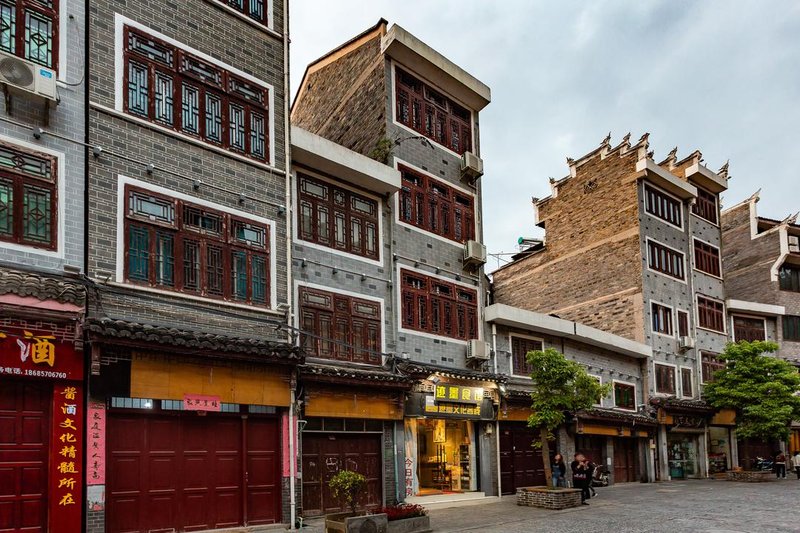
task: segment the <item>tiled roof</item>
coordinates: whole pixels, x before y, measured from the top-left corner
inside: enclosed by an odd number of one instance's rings
[[[334,383],[348,382],[363,385],[375,384],[376,385],[409,388],[414,380],[407,376],[391,372],[383,367],[377,366],[373,369],[369,368],[345,366],[312,362],[308,362],[300,367],[300,373],[306,380],[323,381]]]
[[[0,269],[0,295],[9,294],[14,294],[21,297],[33,297],[43,301],[49,300],[81,306],[85,305],[86,293],[84,286],[79,282],[60,277],[6,269]]]
[[[462,369],[406,360],[397,361],[397,368],[402,372],[408,375],[416,377],[426,377],[432,374],[438,374],[442,376],[460,379],[469,380],[488,381],[501,383],[505,383],[509,377],[503,375],[467,369]]]
[[[625,422],[631,424],[657,425],[657,420],[645,414],[637,412],[626,412],[614,409],[596,408],[580,411],[577,415],[579,419],[608,420],[618,422]]]
[[[156,345],[168,345],[184,350],[191,350],[201,355],[208,353],[239,355],[244,356],[249,360],[257,360],[267,359],[298,363],[303,361],[304,357],[299,347],[287,343],[259,338],[236,337],[181,329],[171,327],[151,325],[107,318],[86,320],[85,330],[96,340],[110,340],[115,343],[124,342],[145,347]]]
[[[662,407],[668,410],[703,413],[709,414],[715,411],[713,407],[703,400],[686,399],[682,399],[671,397],[665,398],[655,397],[650,399],[651,406]]]

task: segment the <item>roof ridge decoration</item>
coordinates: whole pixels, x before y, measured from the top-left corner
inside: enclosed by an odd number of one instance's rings
[[[677,158],[678,146],[675,146],[668,154],[666,158],[657,165],[663,167],[666,165],[670,169],[674,168]]]
[[[729,158],[720,168],[717,173],[720,177],[725,179],[725,180],[729,179]]]
[[[37,273],[6,269],[0,269],[0,295],[9,294],[14,294],[21,297],[34,297],[41,301],[50,300],[84,307],[86,299],[86,289],[81,282],[60,277],[36,274]]]

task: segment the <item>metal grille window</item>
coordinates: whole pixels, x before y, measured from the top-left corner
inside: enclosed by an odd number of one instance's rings
[[[675,380],[676,376],[675,367],[659,364],[655,364],[655,379],[656,377],[655,389],[657,393],[669,394],[674,395],[676,392],[675,388],[676,386]]]
[[[718,220],[717,205],[717,196],[705,190],[698,187],[697,189],[698,195],[695,203],[692,207],[692,213],[716,225]]]
[[[268,0],[215,0],[220,3],[224,4],[248,17],[253,20],[265,26],[269,26],[268,8],[269,4]]]
[[[50,250],[57,249],[57,159],[45,154],[22,151],[7,143],[0,143],[0,240]]]
[[[332,184],[303,174],[298,174],[299,221],[298,234],[301,239],[361,256],[373,259],[379,259],[378,234],[379,207],[378,202],[344,188]]]
[[[651,303],[652,327],[653,332],[671,336],[673,333],[673,328],[672,309],[666,306],[656,303]]]
[[[622,409],[635,410],[636,406],[635,393],[635,386],[618,382],[614,382],[614,398],[615,406]]]
[[[472,145],[471,112],[413,76],[400,69],[396,69],[396,117],[399,122],[459,154],[470,151]]]
[[[647,240],[648,251],[649,267],[653,270],[677,279],[684,280],[685,275],[684,268],[684,256],[682,253],[660,244],[654,241]]]
[[[734,338],[736,342],[743,341],[753,342],[766,340],[765,329],[765,323],[762,318],[758,318],[734,316],[733,318]]]
[[[652,187],[645,185],[644,189],[645,193],[645,208],[648,213],[667,222],[679,227],[682,227],[682,205],[679,201]]]
[[[785,265],[781,267],[779,274],[779,285],[780,289],[785,291],[800,292],[800,267]]]
[[[261,161],[269,161],[269,94],[266,88],[239,77],[186,51],[140,31],[126,26],[124,32],[125,51],[124,108],[126,112],[203,140],[207,142]]]
[[[267,226],[210,209],[129,186],[126,190],[127,200],[126,220],[125,279],[131,282],[174,291],[268,307],[270,301],[269,230]]]
[[[0,0],[0,49],[38,64],[55,70],[58,66],[58,12],[59,0]]]
[[[697,296],[698,323],[700,327],[720,332],[725,332],[724,317],[724,306],[721,302],[701,296]]]
[[[303,333],[301,342],[306,352],[317,357],[378,365],[382,363],[380,352],[381,348],[381,311],[380,304],[374,301],[347,296],[311,288],[301,288],[299,293],[301,321]]]
[[[719,359],[719,354],[703,351],[701,354],[702,374],[703,382],[706,383],[714,381],[714,373],[721,369],[725,368],[725,363]]]
[[[464,193],[438,180],[430,178],[401,165],[402,185],[400,193],[400,220],[422,229],[460,243],[474,238],[475,230],[474,200],[472,196]]]
[[[533,369],[527,362],[527,353],[531,351],[538,351],[543,349],[543,345],[542,341],[517,337],[512,337],[511,341],[512,357],[512,364],[513,374],[526,376],[530,375]]]
[[[477,292],[436,278],[401,270],[401,298],[403,327],[414,330],[465,340],[477,339]]]
[[[693,390],[693,385],[692,368],[681,368],[681,393],[683,397],[690,398],[694,397]]]
[[[721,273],[719,249],[716,247],[698,240],[694,238],[694,256],[695,268],[698,270],[714,276],[720,277]]]

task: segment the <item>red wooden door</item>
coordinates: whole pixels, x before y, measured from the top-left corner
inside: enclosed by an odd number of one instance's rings
[[[533,443],[536,438],[536,433],[523,424],[508,424],[501,428],[500,442],[501,488],[503,494],[514,494],[517,488],[529,486],[543,485],[546,483],[541,449],[534,448]]]
[[[52,384],[47,382],[1,379],[0,384],[0,532],[37,532],[46,530],[48,477],[47,475]]]
[[[637,442],[635,439],[623,438],[614,438],[614,482],[619,483],[632,482],[636,481],[637,459]]]
[[[280,433],[275,419],[243,419],[237,416],[198,416],[194,413],[163,415],[112,412],[109,416],[107,440],[107,528],[109,532],[130,532],[171,530],[190,531],[278,522],[280,515],[280,501],[278,461]]]
[[[340,470],[352,470],[363,474],[367,479],[367,489],[358,507],[372,509],[382,505],[382,459],[380,435],[350,434],[320,434],[307,432],[302,435],[303,493],[303,512],[306,517],[345,510],[340,501],[332,496],[327,482]]]

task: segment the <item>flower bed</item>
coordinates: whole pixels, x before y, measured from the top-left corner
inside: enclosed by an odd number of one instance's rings
[[[769,471],[729,471],[726,473],[728,481],[751,482],[767,482],[776,479],[774,473]]]
[[[428,511],[422,505],[402,504],[400,505],[383,507],[379,512],[387,515],[388,521],[388,533],[426,533],[432,531],[430,525],[430,519],[427,515]]]
[[[547,487],[522,487],[517,489],[517,505],[528,506],[557,510],[581,506],[581,490],[577,489],[551,489]]]

